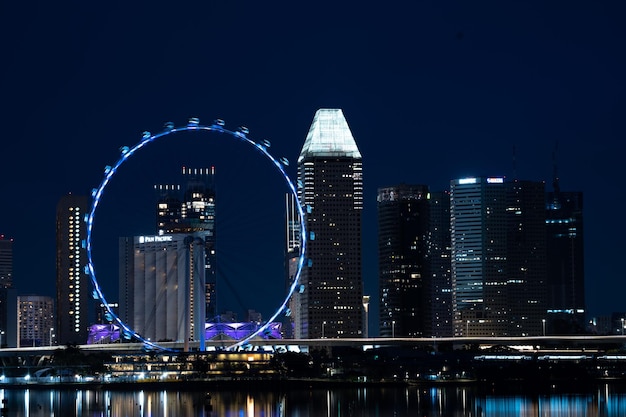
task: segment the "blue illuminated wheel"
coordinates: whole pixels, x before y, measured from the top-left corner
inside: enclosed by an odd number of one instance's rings
[[[99,186],[92,191],[93,201],[89,212],[85,219],[87,230],[86,238],[87,264],[86,269],[89,274],[94,288],[93,293],[94,298],[101,301],[106,311],[105,316],[111,322],[119,326],[120,330],[120,338],[137,340],[150,349],[165,350],[165,348],[151,341],[144,338],[121,320],[117,314],[111,309],[97,280],[92,255],[92,233],[96,211],[107,186],[121,165],[143,147],[159,138],[168,136],[176,132],[197,131],[218,132],[238,141],[246,143],[270,161],[273,166],[279,171],[283,178],[294,199],[300,222],[300,253],[297,263],[297,269],[293,280],[282,303],[265,324],[253,333],[233,344],[228,348],[233,348],[247,344],[251,339],[270,331],[269,326],[282,314],[289,314],[288,302],[298,286],[301,273],[305,261],[306,237],[303,207],[300,203],[297,194],[297,190],[285,171],[285,166],[289,164],[286,158],[275,159],[269,152],[270,142],[264,141],[256,142],[248,137],[248,128],[241,127],[235,131],[224,129],[224,122],[218,119],[210,125],[201,125],[198,118],[190,118],[185,126],[176,127],[172,122],[166,123],[164,130],[158,133],[143,132],[141,140],[133,147],[124,146],[120,148],[121,156],[114,165],[105,167],[105,175]]]

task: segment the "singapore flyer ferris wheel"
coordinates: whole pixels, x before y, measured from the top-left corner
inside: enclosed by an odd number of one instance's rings
[[[162,131],[154,134],[147,131],[143,132],[141,139],[135,146],[121,146],[119,159],[112,165],[105,167],[104,176],[99,186],[92,191],[92,203],[90,209],[85,217],[86,225],[86,234],[85,245],[87,256],[87,264],[85,268],[90,277],[93,287],[93,298],[100,301],[102,306],[105,310],[105,317],[110,323],[119,327],[120,336],[124,339],[143,343],[147,349],[162,350],[169,350],[157,342],[145,337],[136,331],[115,312],[107,301],[104,291],[98,281],[92,253],[93,246],[92,242],[96,213],[108,186],[120,167],[128,161],[141,150],[158,139],[162,140],[177,133],[194,131],[203,132],[216,132],[222,137],[228,138],[235,142],[242,143],[262,157],[277,170],[280,178],[284,181],[289,193],[293,196],[294,206],[299,222],[300,245],[298,249],[297,268],[286,292],[285,297],[270,317],[253,332],[231,342],[229,349],[246,345],[252,339],[270,332],[269,326],[282,315],[290,315],[288,304],[290,299],[299,286],[299,278],[305,262],[306,238],[306,228],[304,218],[304,210],[299,201],[297,188],[286,173],[285,167],[290,164],[285,157],[275,158],[270,152],[271,143],[267,140],[256,141],[249,137],[249,130],[242,126],[235,130],[226,130],[224,120],[216,119],[210,124],[201,124],[199,118],[189,118],[186,124],[178,126],[171,122],[165,123]],[[205,340],[204,329],[201,329],[200,336],[194,339],[199,342],[199,349],[204,350]],[[204,135],[211,139],[211,135]]]

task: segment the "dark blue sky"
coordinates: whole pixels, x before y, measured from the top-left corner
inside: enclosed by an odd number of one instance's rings
[[[446,189],[450,179],[470,175],[499,175],[551,182],[553,149],[558,140],[558,170],[563,191],[582,190],[585,194],[586,269],[588,311],[593,315],[626,309],[623,300],[626,287],[622,265],[624,226],[620,214],[626,203],[622,185],[626,110],[625,7],[621,2],[427,1],[401,2],[230,2],[56,2],[0,3],[2,55],[0,66],[0,139],[0,232],[15,238],[15,283],[20,292],[54,294],[55,263],[54,218],[57,199],[65,193],[87,193],[101,181],[103,167],[116,161],[119,146],[136,144],[143,130],[158,131],[165,120],[183,124],[190,115],[207,122],[222,117],[232,129],[244,123],[255,139],[270,139],[277,154],[295,162],[317,107],[342,107],[363,155],[366,200],[364,246],[366,292],[377,295],[375,189],[402,182],[429,184],[434,190]],[[274,198],[255,197],[251,190],[276,189],[280,178],[250,186],[258,158],[252,152],[235,150],[223,158],[187,146],[188,155],[172,156],[178,144],[174,139],[130,162],[111,195],[129,211],[99,212],[98,226],[114,235],[125,217],[151,227],[151,200],[135,190],[170,177],[182,163],[213,165],[227,161],[220,189],[236,188],[256,210]],[[239,255],[254,267],[263,263],[252,242]],[[116,257],[115,235],[95,256],[108,260]],[[265,234],[257,220],[245,228],[250,236]],[[259,281],[280,287],[255,269]],[[251,294],[260,290],[252,284],[245,284]],[[106,274],[115,276],[115,266]]]

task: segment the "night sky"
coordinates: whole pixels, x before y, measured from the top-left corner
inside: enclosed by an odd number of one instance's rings
[[[104,166],[116,162],[120,146],[137,144],[143,130],[158,132],[166,120],[182,126],[190,116],[207,123],[221,117],[231,129],[246,124],[253,139],[270,139],[275,157],[289,157],[291,174],[317,108],[342,108],[363,156],[365,191],[364,231],[365,291],[377,299],[376,188],[403,183],[428,184],[433,191],[447,189],[451,178],[486,175],[545,181],[547,191],[552,189],[554,150],[562,191],[584,191],[587,311],[594,315],[626,310],[623,259],[625,227],[621,219],[626,200],[621,177],[626,131],[626,6],[621,2],[427,1],[397,2],[246,2],[225,0],[205,2],[0,2],[2,57],[0,61],[0,196],[0,232],[14,239],[14,280],[20,294],[55,295],[55,207],[64,193],[87,194],[102,180]],[[100,281],[108,281],[112,302],[117,296],[117,236],[153,233],[153,183],[175,182],[181,166],[217,166],[218,216],[223,212],[222,238],[234,242],[223,271],[231,277],[229,286],[244,288],[232,298],[267,315],[276,295],[282,292],[282,181],[252,149],[205,134],[168,138],[129,161],[116,177],[98,212],[94,234],[94,256]],[[371,329],[377,328],[377,306],[373,304]],[[236,207],[245,207],[246,213],[234,215]],[[265,267],[274,262],[277,273]]]

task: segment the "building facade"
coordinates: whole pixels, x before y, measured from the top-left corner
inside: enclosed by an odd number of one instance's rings
[[[301,237],[307,240],[307,257],[311,260],[301,273],[302,291],[300,295],[300,316],[295,324],[295,334],[304,338],[332,338],[361,337],[363,333],[363,298],[361,240],[361,216],[363,205],[363,181],[362,158],[342,111],[338,109],[321,109],[317,111],[298,159],[299,198],[302,205],[306,206],[305,219],[309,236]]]
[[[87,264],[87,255],[83,243],[86,239],[86,228],[84,224],[84,217],[88,212],[88,197],[69,194],[61,198],[57,204],[56,217],[56,328],[57,342],[62,345],[70,343],[83,344],[87,341],[89,324],[88,317],[91,301],[89,275],[84,271]]]
[[[54,328],[55,324],[54,317],[54,305],[52,297],[43,296],[28,295],[18,297],[18,324],[19,330],[18,347],[28,347],[51,346],[54,344]]]
[[[458,179],[451,182],[451,252],[454,336],[509,336],[540,335],[542,330],[542,321],[545,317],[545,230],[542,225],[544,217],[537,202],[544,197],[543,183],[522,182],[516,181],[509,183],[499,177]]]
[[[555,190],[546,195],[547,258],[548,262],[548,294],[547,307],[548,333],[564,334],[581,333],[585,327],[585,293],[583,217],[583,192],[561,192],[556,181]]]
[[[429,284],[430,303],[429,316],[426,322],[430,324],[430,335],[438,337],[453,337],[452,314],[452,292],[451,269],[451,246],[450,223],[450,192],[431,192],[429,202],[430,218],[428,244]]]
[[[429,286],[428,250],[430,215],[428,186],[423,185],[400,185],[378,189],[377,199],[380,309],[380,337],[422,337],[430,333],[428,312],[430,308]]]
[[[205,246],[205,304],[206,320],[211,321],[217,316],[216,281],[215,226],[215,213],[214,168],[192,168],[182,167],[182,174],[184,178],[185,186],[175,185],[160,185],[155,187],[159,195],[157,205],[156,218],[158,235],[190,234],[203,239]]]
[[[6,239],[4,235],[0,235],[0,288],[13,288],[13,239],[7,238]]]
[[[15,347],[17,344],[17,331],[16,304],[17,300],[16,291],[13,287],[13,239],[0,235],[0,347]]]
[[[158,236],[138,236],[130,238],[120,238],[120,293],[119,315],[123,322],[127,323],[144,338],[155,342],[170,341],[186,342],[191,341],[204,342],[205,314],[204,278],[205,262],[205,245],[202,237],[185,234],[173,234]]]

